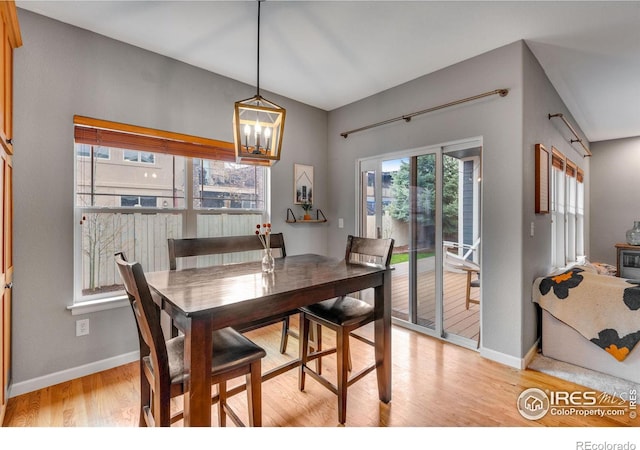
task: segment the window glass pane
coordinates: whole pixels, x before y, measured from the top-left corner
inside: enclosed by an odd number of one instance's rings
[[[567,180],[567,209],[569,213],[575,213],[576,210],[577,200],[576,184],[577,184],[575,177],[567,177],[566,182]]]
[[[174,213],[139,214],[106,212],[107,213],[83,213],[81,240],[81,280],[81,296],[103,295],[120,291],[122,286],[113,257],[114,253],[123,251],[129,260],[140,262],[145,271],[165,270],[169,268],[167,238],[177,238],[182,236],[182,214]]]
[[[164,154],[142,153],[145,160],[153,162],[154,166],[143,164],[121,164],[122,159],[137,162],[141,152],[113,148],[100,150],[101,154],[108,154],[109,151],[118,153],[123,156],[109,159],[99,158],[77,158],[76,189],[76,205],[82,207],[101,207],[112,208],[136,206],[150,208],[184,208],[185,158]]]
[[[121,196],[121,205],[119,206],[126,207],[148,207],[155,208],[157,205],[157,201],[156,197],[144,196]]]
[[[87,144],[77,144],[76,149],[78,156],[87,157],[91,157],[91,145]],[[98,146],[94,146],[94,157],[97,158],[108,159],[110,154],[109,153],[109,148],[105,147]]]
[[[148,163],[153,164],[155,161],[155,155],[154,153],[144,152],[140,152],[140,161],[144,163]]]
[[[126,161],[138,162],[139,158],[139,152],[137,151],[127,150],[123,150],[123,159]]]
[[[576,218],[576,253],[578,257],[585,255],[584,242],[584,183],[577,183],[577,202],[576,209],[577,213]]]
[[[579,214],[584,214],[584,184],[582,183],[577,183],[577,204],[576,206],[578,215]]]
[[[199,159],[194,159],[193,169],[194,191],[193,207],[197,209],[209,209],[264,210],[266,204],[265,200],[266,190],[266,169],[263,167],[246,165],[222,161]]]
[[[110,152],[108,147],[96,146],[94,146],[94,157],[97,158],[108,159],[110,156]]]
[[[89,157],[91,153],[91,146],[87,144],[77,144],[76,146],[76,150],[77,156]]]
[[[565,226],[564,207],[565,203],[564,192],[564,185],[565,177],[564,172],[553,167],[551,177],[551,214],[552,218],[551,239],[551,264],[555,267],[563,267],[565,264]]]

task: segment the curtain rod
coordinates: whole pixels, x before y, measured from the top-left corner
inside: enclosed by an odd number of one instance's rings
[[[454,101],[434,107],[383,121],[341,133],[340,135],[346,139],[351,134],[402,120],[409,123],[413,117],[438,110],[486,97],[498,94],[502,97],[508,96],[509,90],[507,89],[497,89],[481,94]]]
[[[583,157],[588,156],[592,156],[592,154],[588,148],[585,145],[575,130],[572,126],[566,119],[562,113],[557,113],[548,115],[549,120],[555,117],[559,117],[565,124],[573,134],[576,139],[570,139],[570,143],[572,144],[576,142],[580,143],[586,153]]]

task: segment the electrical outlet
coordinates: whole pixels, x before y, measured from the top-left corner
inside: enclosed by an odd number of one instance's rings
[[[89,319],[84,319],[80,320],[76,320],[76,336],[81,336],[88,335],[89,333]]]

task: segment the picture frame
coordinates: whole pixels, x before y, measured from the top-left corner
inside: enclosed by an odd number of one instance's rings
[[[313,188],[314,178],[313,173],[314,169],[312,165],[294,164],[294,204],[300,205],[306,203],[313,203]]]
[[[535,214],[548,214],[549,212],[550,197],[549,162],[549,151],[541,144],[535,144]]]

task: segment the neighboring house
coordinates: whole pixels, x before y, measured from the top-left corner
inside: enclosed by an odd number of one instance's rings
[[[271,228],[287,234],[287,254],[312,252],[341,257],[347,235],[355,231],[355,193],[354,170],[357,159],[395,151],[480,137],[483,143],[482,166],[482,338],[481,355],[514,367],[523,367],[538,341],[537,314],[529,292],[534,278],[550,270],[551,230],[550,216],[534,214],[534,146],[538,143],[556,147],[583,167],[589,199],[590,163],[569,143],[566,130],[548,119],[547,114],[559,112],[572,117],[524,41],[518,41],[328,113],[286,98],[268,95],[287,109],[287,128],[280,162],[271,168]],[[72,125],[75,114],[228,141],[232,140],[231,119],[234,101],[250,96],[254,87],[22,10],[18,11],[24,46],[15,53],[14,134],[15,138],[15,266],[13,374],[13,395],[134,360],[138,347],[135,325],[128,308],[73,312],[91,318],[91,334],[79,338],[74,335],[76,317],[66,308],[74,302],[74,215],[73,210],[74,150]],[[330,221],[318,227],[296,227],[286,223],[286,212],[293,204],[293,163],[314,166],[314,207],[321,207]],[[348,137],[340,137],[340,132],[387,118],[393,110],[409,112],[498,88],[510,89],[507,97],[485,100]],[[589,205],[587,201],[586,227],[589,231]],[[344,219],[344,228],[338,228],[338,218]]]

